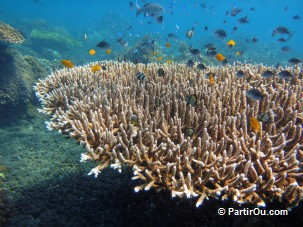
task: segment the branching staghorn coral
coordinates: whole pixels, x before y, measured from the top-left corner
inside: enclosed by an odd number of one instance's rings
[[[98,63],[69,69],[61,69],[35,85],[36,93],[42,103],[41,112],[50,116],[51,120],[47,124],[48,129],[57,130],[74,138],[87,150],[81,156],[81,161],[94,160],[98,165],[88,174],[96,177],[105,168],[110,166],[121,171],[121,165],[131,166],[134,175],[133,179],[140,182],[134,191],[154,189],[171,191],[173,197],[198,197],[196,205],[201,205],[205,199],[212,197],[225,199],[229,197],[238,203],[247,203],[259,206],[265,206],[265,202],[274,199],[285,200],[289,207],[297,206],[303,195],[302,183],[303,175],[302,88],[302,72],[299,67],[286,69],[294,76],[287,81],[278,77],[265,78],[260,75],[269,68],[259,65],[246,64],[220,67],[211,67],[204,71],[188,68],[183,64],[139,64],[111,62],[99,62],[100,65],[105,65],[107,69],[92,73],[91,66]],[[261,123],[261,130],[256,132],[249,122],[252,117],[257,118],[266,112],[268,120]],[[250,100],[245,93],[253,88],[258,89],[262,94],[262,100]],[[165,77],[159,77],[156,72],[160,67],[164,69]],[[137,72],[144,72],[146,78],[142,81],[137,78]],[[236,72],[241,69],[245,74],[245,78],[237,78]],[[212,84],[207,77],[211,72],[216,82]],[[197,99],[196,103],[188,102],[194,93]]]
[[[12,27],[8,24],[6,24],[0,21],[0,41],[17,44],[23,43],[25,39],[21,33]]]

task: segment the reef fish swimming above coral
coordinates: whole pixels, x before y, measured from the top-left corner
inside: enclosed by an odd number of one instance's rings
[[[227,65],[223,67],[208,67],[204,70],[188,67],[184,64],[135,64],[128,62],[120,62],[104,61],[54,72],[45,79],[39,81],[35,87],[36,93],[42,104],[41,112],[51,117],[46,127],[51,130],[57,130],[74,138],[84,147],[86,152],[81,155],[81,161],[95,160],[98,165],[88,174],[96,176],[105,168],[109,166],[120,171],[123,165],[132,167],[134,180],[140,179],[141,184],[135,187],[135,192],[144,189],[169,190],[173,197],[198,197],[196,205],[201,205],[205,199],[212,198],[231,199],[236,203],[245,203],[262,206],[273,199],[286,201],[288,207],[297,206],[303,196],[303,174],[302,91],[302,74],[301,65],[282,69],[290,72],[292,76],[289,81],[277,76],[263,78],[262,73],[273,68],[260,65],[240,64]],[[268,113],[268,120],[258,122],[258,130],[253,130],[250,124],[251,117],[257,120],[262,113]],[[258,100],[249,99],[246,94],[249,90],[258,88],[264,97]],[[91,72],[91,66],[97,64],[106,66],[107,70]],[[187,105],[186,97],[194,94],[196,98],[196,105]],[[141,83],[136,76],[138,72],[143,72],[147,79],[145,83]],[[161,67],[165,73],[163,77],[157,76],[157,70]],[[211,84],[207,76],[211,72],[216,82]],[[243,70],[245,76],[240,78],[235,75],[239,70]],[[132,123],[135,115],[137,124]]]

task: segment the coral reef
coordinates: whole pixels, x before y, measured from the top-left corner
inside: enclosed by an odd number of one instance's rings
[[[0,21],[0,41],[17,44],[23,43],[25,39],[24,38],[21,33],[9,25],[4,23]]]
[[[82,47],[82,43],[78,41],[73,38],[66,32],[51,31],[45,30],[39,30],[35,29],[31,31],[30,35],[30,39],[32,48],[37,50],[37,48],[39,52],[41,48],[46,47],[56,50],[64,50],[68,48]]]
[[[35,79],[38,79],[46,77],[47,75],[51,73],[52,69],[51,67],[51,63],[48,60],[34,57],[29,55],[25,55],[24,58],[24,60],[28,62],[31,65],[33,73],[35,74]]]
[[[239,204],[246,203],[264,207],[267,201],[276,200],[285,201],[288,207],[294,207],[299,203],[303,195],[302,161],[303,157],[302,108],[302,72],[300,67],[279,69],[272,78],[265,78],[261,76],[264,71],[274,69],[260,65],[242,64],[220,67],[209,67],[204,71],[188,68],[183,64],[140,64],[109,62],[97,62],[101,65],[105,65],[107,69],[92,73],[91,68],[94,64],[57,71],[35,85],[36,93],[42,103],[41,112],[50,116],[51,120],[47,124],[48,129],[57,130],[74,138],[87,150],[81,156],[81,161],[94,160],[98,165],[90,171],[89,175],[97,176],[105,168],[110,166],[121,171],[121,165],[131,166],[134,175],[133,179],[140,182],[134,191],[154,189],[159,190],[169,190],[173,196],[184,197],[199,197],[195,205],[200,206],[205,199],[212,198],[230,199]],[[247,93],[253,88],[258,90],[262,95],[259,100],[250,99]],[[259,118],[260,129],[253,127],[250,123],[252,118]],[[157,73],[159,67],[164,68],[165,76],[160,78]],[[259,117],[263,114],[268,114],[268,119],[262,123]],[[235,76],[240,69],[244,72],[244,79]],[[138,80],[137,72],[145,73],[145,78]],[[292,75],[286,80],[280,78],[283,73]],[[211,72],[214,81],[207,79]]]
[[[161,51],[160,47],[157,42],[156,42],[151,38],[148,36],[144,36],[143,38],[139,40],[136,44],[128,49],[124,55],[124,59],[125,58],[130,61],[134,62],[138,62],[146,64],[150,62],[152,62],[157,61],[157,57],[153,54],[154,50],[159,55],[161,55]]]
[[[20,53],[14,49],[6,46],[0,45],[0,53],[1,57],[0,62],[0,115],[2,116],[6,115],[7,116],[25,109],[28,102],[32,93],[32,89],[31,87],[34,82],[35,75],[32,71],[31,66],[25,61]]]
[[[5,177],[4,173],[9,169],[7,167],[0,164],[0,226],[3,226],[9,219],[13,214],[13,208],[11,203],[7,197],[7,193],[6,192],[2,187],[2,182],[5,178]]]

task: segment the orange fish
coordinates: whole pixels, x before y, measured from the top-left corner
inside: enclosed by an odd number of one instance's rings
[[[101,66],[97,64],[97,65],[92,66],[91,69],[93,73],[94,73],[100,70],[101,68]]]
[[[109,54],[113,51],[111,49],[107,49],[105,52],[107,54]]]
[[[213,77],[213,74],[210,74],[209,79],[211,85],[213,85],[215,81]]]
[[[235,41],[233,40],[229,40],[227,43],[228,46],[231,47],[235,46]]]
[[[221,62],[225,59],[225,56],[223,54],[219,53],[216,55],[216,59]]]
[[[96,53],[97,52],[93,49],[92,48],[89,52],[90,55],[95,55]]]
[[[63,60],[61,61],[62,65],[63,65],[68,68],[73,68],[74,65],[73,65],[72,61],[68,60]]]
[[[259,132],[261,132],[261,125],[260,123],[256,118],[252,117],[250,119],[250,125],[253,130]]]
[[[167,42],[166,45],[167,48],[170,48],[171,46],[171,44]]]

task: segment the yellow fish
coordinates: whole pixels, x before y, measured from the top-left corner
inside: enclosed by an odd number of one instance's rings
[[[155,51],[153,51],[153,55],[157,55],[157,52]]]
[[[61,61],[62,65],[63,65],[68,68],[73,68],[73,66],[74,66],[72,61],[68,60],[63,60]]]
[[[173,60],[169,59],[165,61],[169,64],[172,64],[173,62]]]
[[[95,55],[96,53],[97,52],[93,49],[92,48],[89,52],[90,55]]]
[[[236,56],[239,56],[240,54],[240,52],[238,50],[236,53]]]
[[[213,74],[210,74],[209,79],[211,85],[213,85],[215,81],[214,77],[213,79]]]
[[[158,61],[162,61],[163,57],[162,59],[162,56],[159,56],[158,59]]]
[[[250,120],[250,125],[253,130],[259,132],[261,132],[261,125],[259,121],[254,117],[251,117]]]
[[[91,67],[92,72],[94,73],[100,70],[101,68],[101,66],[99,65],[95,65]]]
[[[107,54],[109,54],[113,51],[111,49],[107,49],[105,52]]]
[[[233,40],[229,40],[227,43],[228,46],[231,47],[235,46],[235,41]]]
[[[225,56],[223,54],[219,53],[216,55],[216,59],[221,62],[225,59]]]

